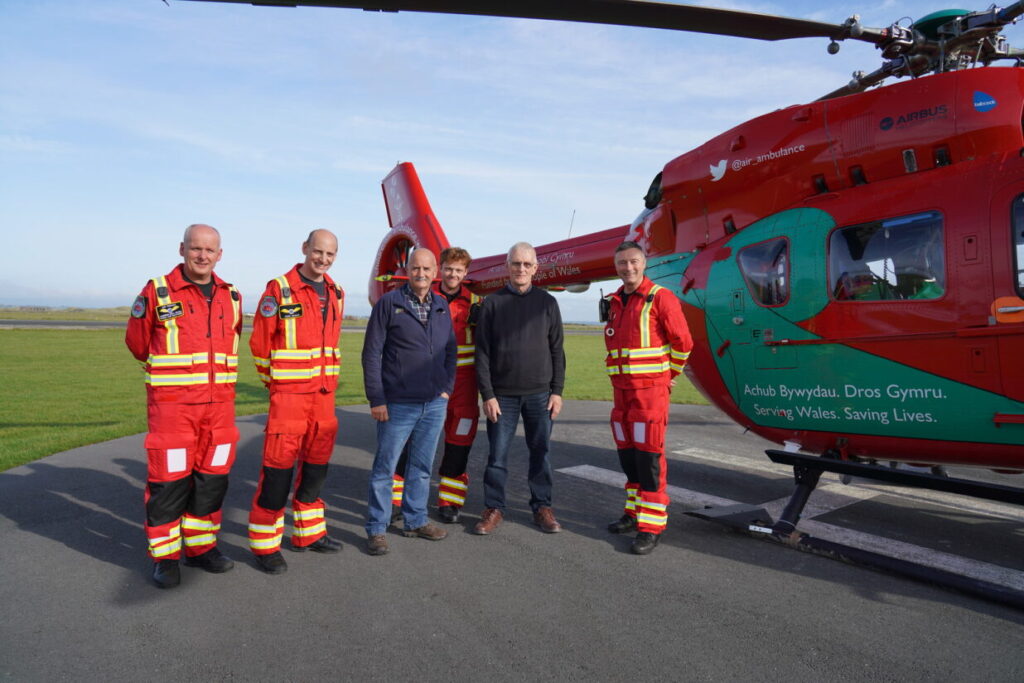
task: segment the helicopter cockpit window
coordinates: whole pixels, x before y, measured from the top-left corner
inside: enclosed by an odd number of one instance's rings
[[[942,217],[937,211],[890,219],[838,229],[831,234],[829,250],[829,270],[833,295],[839,301],[917,300],[937,299],[945,294],[945,273]]]
[[[662,199],[662,174],[660,171],[653,180],[644,199],[646,209],[655,209]]]
[[[772,306],[785,304],[789,296],[789,283],[788,260],[789,242],[784,237],[744,247],[738,254],[738,264],[745,281],[754,300],[762,305]]]
[[[1012,222],[1012,227],[1014,236],[1015,248],[1015,259],[1016,287],[1018,296],[1024,297],[1024,195],[1019,195],[1013,203]]]

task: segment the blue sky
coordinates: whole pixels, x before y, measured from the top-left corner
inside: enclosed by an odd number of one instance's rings
[[[0,220],[4,235],[0,259],[0,304],[79,306],[129,305],[147,278],[167,272],[176,262],[181,232],[191,222],[206,222],[222,230],[224,255],[217,273],[240,287],[251,311],[266,281],[300,260],[299,245],[311,227],[328,228],[340,236],[340,254],[332,273],[348,292],[348,313],[367,314],[367,275],[387,225],[379,183],[397,161],[413,161],[450,241],[480,257],[503,252],[517,239],[542,244],[573,235],[627,223],[639,213],[649,181],[669,160],[753,116],[816,98],[846,82],[854,69],[873,70],[879,63],[877,50],[846,42],[838,56],[826,55],[824,38],[774,43],[646,29],[518,20],[309,8],[296,9],[153,0],[3,0],[0,4]],[[921,2],[800,2],[706,3],[839,23],[857,11],[866,25],[884,26],[903,16],[918,18],[940,6]],[[582,295],[558,295],[566,320],[594,320],[597,287]],[[1006,30],[1012,44],[1024,44],[1019,25]]]

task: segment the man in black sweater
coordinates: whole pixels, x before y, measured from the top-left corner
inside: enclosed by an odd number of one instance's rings
[[[551,509],[552,474],[548,458],[551,424],[561,411],[565,372],[562,322],[557,301],[547,292],[531,285],[539,264],[534,247],[522,241],[510,249],[507,260],[509,285],[486,297],[482,307],[476,333],[475,362],[479,389],[482,396],[490,451],[484,479],[485,509],[473,532],[483,535],[491,533],[503,520],[508,451],[521,414],[530,455],[528,475],[534,521],[545,533],[554,533],[562,530]]]

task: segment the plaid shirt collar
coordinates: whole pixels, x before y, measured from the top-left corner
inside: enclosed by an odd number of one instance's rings
[[[406,299],[422,324],[426,325],[429,319],[430,310],[432,303],[432,295],[428,290],[425,302],[421,302],[412,291],[407,282],[402,289]]]

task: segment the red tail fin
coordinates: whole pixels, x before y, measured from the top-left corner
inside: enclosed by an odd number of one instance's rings
[[[383,294],[404,280],[409,254],[413,249],[422,247],[432,250],[436,256],[450,244],[434,214],[412,163],[405,162],[397,165],[382,181],[382,189],[391,229],[382,241],[375,260],[369,284],[369,296],[371,304],[375,303]]]

